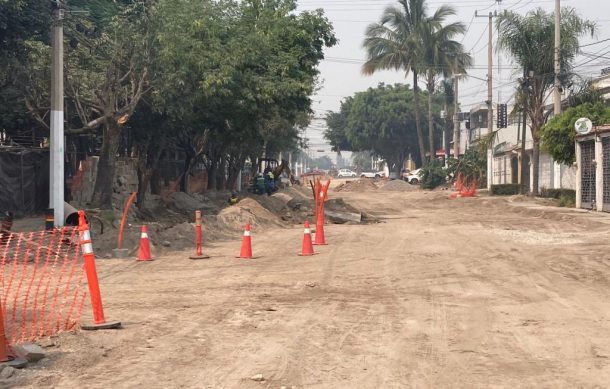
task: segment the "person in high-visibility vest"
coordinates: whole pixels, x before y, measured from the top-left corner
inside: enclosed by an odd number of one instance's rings
[[[275,183],[274,176],[273,172],[270,170],[266,173],[265,178],[265,183],[267,195],[270,196],[273,191],[274,191],[275,187]]]
[[[231,196],[228,200],[229,205],[234,205],[238,203],[239,201],[238,196],[236,191],[232,191]]]

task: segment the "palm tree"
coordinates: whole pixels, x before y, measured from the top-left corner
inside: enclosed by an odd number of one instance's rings
[[[432,103],[438,77],[459,73],[465,73],[465,69],[472,66],[472,57],[464,51],[463,45],[452,38],[465,33],[466,29],[464,23],[458,22],[445,25],[441,24],[447,17],[455,15],[456,11],[451,6],[440,6],[424,25],[422,37],[422,54],[416,66],[426,75],[426,82],[428,94],[428,120],[430,159],[434,158],[435,149],[434,144],[434,124],[432,118]]]
[[[441,81],[440,88],[440,92],[443,97],[445,116],[444,120],[445,136],[442,141],[442,148],[444,149],[448,147],[449,139],[453,133],[454,123],[453,124],[455,101],[455,93],[454,89],[453,80],[448,78],[446,78]],[[457,144],[456,139],[454,139],[454,144]],[[452,155],[451,151],[449,154]]]
[[[418,85],[418,69],[415,65],[421,50],[421,33],[423,26],[429,19],[426,14],[425,0],[399,0],[400,6],[388,6],[384,11],[378,23],[370,24],[366,30],[366,36],[363,45],[367,52],[367,60],[361,69],[363,73],[369,75],[381,70],[396,70],[405,72],[405,77],[413,71],[413,79],[415,118],[419,150],[422,164],[425,160],[425,150],[423,134],[421,128],[420,105]]]
[[[545,112],[545,104],[553,87],[554,79],[554,13],[547,13],[540,8],[529,12],[523,16],[510,11],[500,15],[497,21],[500,33],[498,43],[500,48],[508,52],[523,69],[528,72],[532,71],[534,75],[528,82],[529,87],[522,92],[527,93],[525,112],[529,119],[533,142],[533,153],[532,157],[533,179],[532,194],[536,195],[538,191],[539,159],[541,130],[551,111]],[[592,37],[595,32],[595,24],[579,17],[573,8],[566,7],[561,9],[561,30],[560,63],[561,67],[560,80],[562,85],[567,85],[573,76],[572,72],[574,59],[579,51],[579,37],[590,33]]]

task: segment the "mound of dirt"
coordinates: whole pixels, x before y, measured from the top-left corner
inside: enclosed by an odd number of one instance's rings
[[[413,185],[412,185],[402,180],[392,180],[383,184],[380,188],[380,190],[387,191],[410,191],[417,190],[419,186]]]
[[[376,185],[374,184],[372,180],[368,179],[360,179],[353,181],[348,181],[336,187],[334,191],[343,192],[362,192],[374,190],[378,189]]]
[[[279,217],[264,207],[257,201],[251,198],[245,198],[236,205],[223,209],[217,216],[218,223],[220,228],[236,231],[242,231],[246,223],[250,223],[254,227],[278,227],[283,225]]]

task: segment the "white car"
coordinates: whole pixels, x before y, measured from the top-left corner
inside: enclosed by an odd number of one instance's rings
[[[349,169],[340,169],[337,177],[341,178],[344,177],[350,177],[354,178],[358,175],[357,174]]]
[[[419,184],[421,180],[419,173],[420,173],[421,169],[416,169],[403,176],[403,179],[407,182],[414,185]]]
[[[362,172],[360,176],[360,177],[365,178],[381,178],[385,176],[385,174],[383,171],[379,171],[377,172]]]

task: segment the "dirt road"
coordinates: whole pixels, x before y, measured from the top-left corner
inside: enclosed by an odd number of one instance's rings
[[[610,259],[608,239],[610,216],[542,206],[530,201],[521,202],[498,198],[446,199],[446,192],[340,193],[341,197],[382,218],[382,224],[326,227],[327,246],[317,248],[318,256],[298,257],[302,228],[253,232],[255,260],[239,260],[231,257],[239,251],[239,241],[221,242],[206,248],[213,258],[207,261],[190,261],[185,253],[147,263],[113,260],[98,261],[107,318],[123,320],[124,330],[63,335],[56,340],[45,362],[22,374],[21,383],[28,387],[80,388],[371,388],[606,387],[610,384]],[[262,373],[262,383],[250,379]]]

